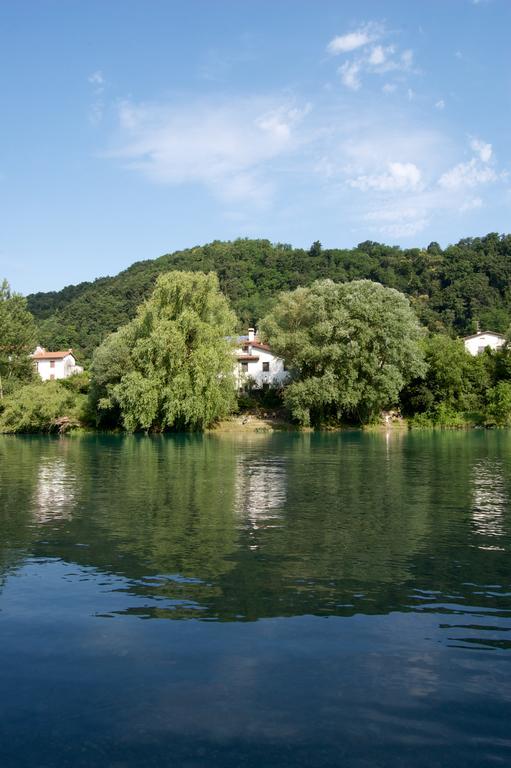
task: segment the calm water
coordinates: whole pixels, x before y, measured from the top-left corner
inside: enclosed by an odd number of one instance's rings
[[[275,435],[148,438],[0,438],[0,767],[54,768],[174,766],[194,768],[352,767],[495,766],[511,764],[511,432],[369,435]]]

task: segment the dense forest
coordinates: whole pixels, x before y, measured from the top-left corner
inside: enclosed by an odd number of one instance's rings
[[[511,324],[511,236],[492,233],[480,238],[466,238],[444,249],[432,242],[426,249],[407,249],[366,241],[351,249],[324,249],[318,241],[307,250],[265,240],[219,241],[136,263],[118,275],[66,287],[62,291],[31,294],[27,305],[37,321],[40,343],[49,348],[73,347],[83,363],[89,361],[93,351],[108,334],[133,318],[138,305],[151,294],[158,275],[169,270],[212,271],[217,273],[222,291],[229,297],[242,327],[256,323],[268,312],[277,293],[312,284],[317,279],[330,278],[338,282],[369,279],[399,290],[409,296],[420,321],[432,331],[454,335],[468,334],[476,330],[477,325],[505,333]]]

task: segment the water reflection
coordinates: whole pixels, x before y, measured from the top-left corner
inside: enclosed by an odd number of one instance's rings
[[[501,462],[494,460],[485,460],[475,463],[473,470],[473,497],[472,516],[475,533],[485,537],[500,537],[504,535],[503,519],[506,512],[509,508],[509,501]],[[480,549],[499,548],[495,545],[487,545],[479,544]]]
[[[322,616],[387,613],[393,611],[452,611],[471,603],[491,608],[505,606],[509,575],[499,557],[509,550],[509,511],[508,507],[509,451],[497,435],[397,435],[299,435],[264,435],[242,440],[223,437],[129,438],[99,437],[57,440],[0,438],[0,571],[22,566],[26,556],[58,559],[121,581],[113,596],[128,595],[131,605],[118,597],[120,614],[133,609],[139,615],[178,618],[200,614],[203,618],[230,620],[310,614]],[[109,605],[107,612],[115,615],[116,607]],[[496,589],[476,588],[492,583]]]
[[[236,459],[235,482],[235,503],[238,514],[242,517],[247,519],[252,527],[256,529],[269,520],[274,520],[286,502],[287,492],[286,466],[284,457],[270,457],[265,459],[242,452]]]
[[[34,508],[35,516],[38,522],[43,523],[50,521],[71,519],[75,498],[76,479],[69,470],[64,459],[59,457],[42,458],[38,470],[35,492]]]

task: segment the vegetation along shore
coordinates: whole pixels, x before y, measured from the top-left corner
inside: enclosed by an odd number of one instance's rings
[[[416,427],[507,426],[511,419],[511,350],[506,340],[511,321],[511,236],[490,235],[464,240],[443,250],[434,242],[425,249],[400,249],[366,241],[352,250],[323,249],[318,241],[307,251],[259,240],[218,242],[133,265],[120,275],[25,298],[11,291],[5,280],[0,289],[0,431],[6,433],[60,432],[75,429],[121,430],[130,432],[201,431],[206,429],[325,428],[396,423]],[[62,379],[40,381],[32,356],[38,343],[49,349],[72,350],[85,371]],[[479,354],[468,353],[461,337],[489,328],[502,340],[498,349],[481,348]],[[282,362],[280,379],[252,380],[249,365],[264,354]],[[238,335],[249,326],[259,328],[256,337]]]

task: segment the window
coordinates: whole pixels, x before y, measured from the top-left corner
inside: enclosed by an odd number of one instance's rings
[[[241,369],[244,373],[248,372],[248,361],[242,361],[241,364]]]
[[[283,371],[287,372],[288,371],[288,367],[286,361],[284,361],[283,364]]]
[[[269,363],[270,362],[266,361],[262,363],[262,368],[263,372],[269,372],[270,368]]]
[[[55,368],[55,362],[56,361],[52,360],[50,362],[50,368]]]

